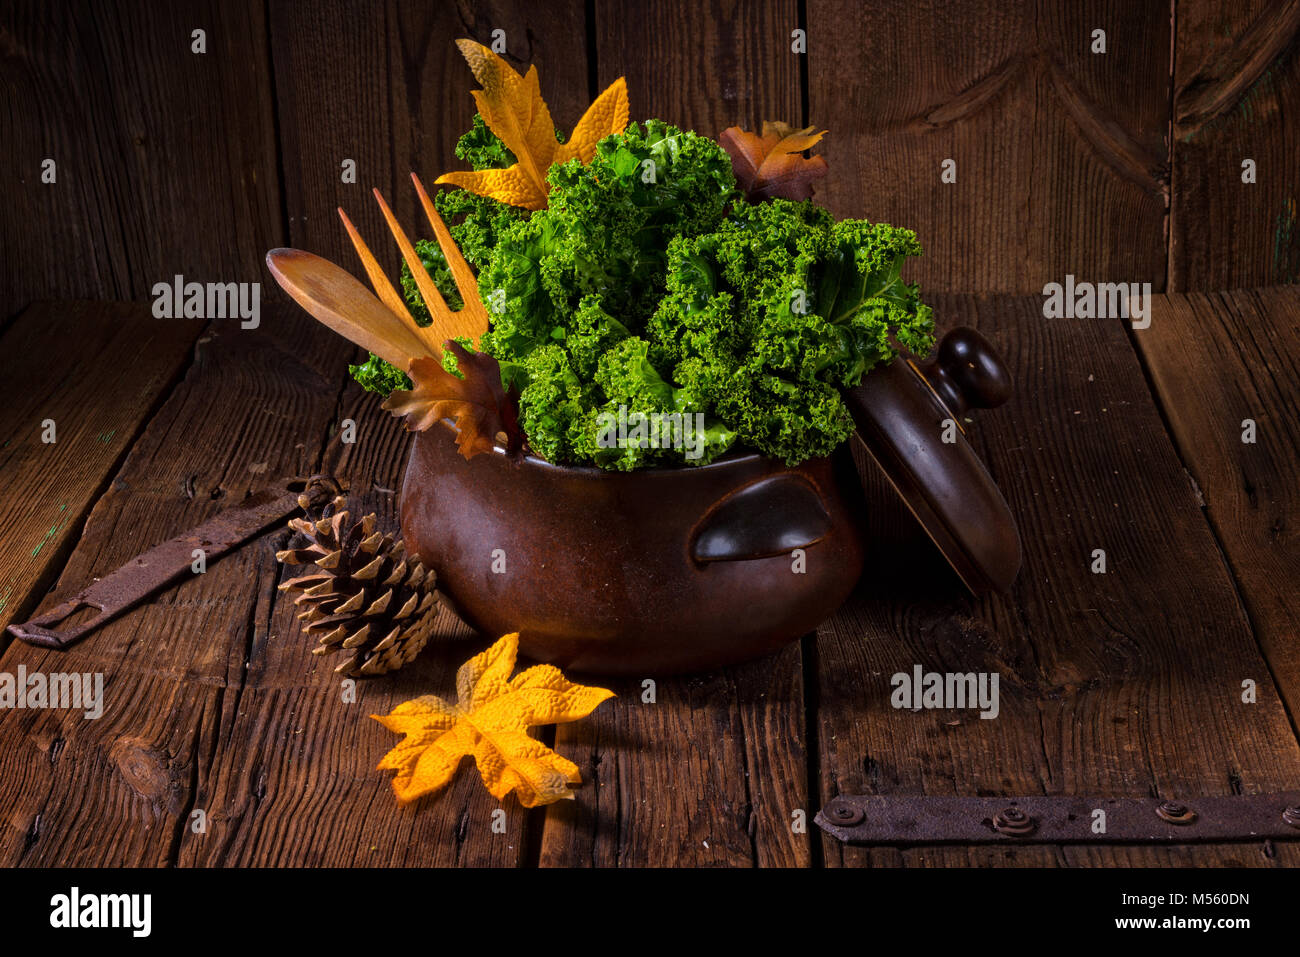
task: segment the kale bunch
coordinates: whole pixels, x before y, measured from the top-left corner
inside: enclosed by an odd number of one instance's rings
[[[532,448],[550,461],[625,470],[653,465],[704,464],[738,444],[793,464],[830,453],[854,428],[840,392],[902,348],[921,355],[933,348],[933,314],[900,274],[907,258],[922,254],[914,232],[859,220],[839,221],[811,202],[774,199],[752,204],[742,200],[727,152],[712,140],[653,119],[601,140],[589,164],[574,160],[550,168],[548,207],[532,213],[463,191],[444,191],[435,200],[465,256],[478,271],[479,293],[492,322],[478,346],[500,361],[504,381],[520,388],[520,422]],[[515,159],[478,117],[456,152],[477,169],[510,166]],[[375,358],[352,372],[376,392],[410,387],[403,372]],[[635,419],[676,416],[679,442],[672,447],[637,441]],[[461,304],[442,254],[433,243],[420,242],[416,248],[453,309]],[[408,270],[403,269],[402,290],[418,322],[429,318]],[[627,441],[611,442],[610,423],[622,410],[628,417]]]
[[[691,438],[702,447],[693,462],[709,462],[732,444],[732,432],[714,420],[701,427],[692,414],[705,412],[691,392],[672,387],[646,358],[652,345],[643,334],[666,289],[669,245],[675,237],[694,237],[718,228],[737,195],[729,157],[714,141],[652,119],[643,126],[632,122],[622,134],[603,138],[589,164],[574,160],[551,168],[548,207],[502,230],[488,265],[479,274],[479,293],[489,311],[492,326],[479,345],[500,360],[506,375],[520,387],[520,421],[532,447],[551,461],[628,469],[658,462],[683,462],[683,450],[639,446],[615,448],[602,439],[602,415],[616,416],[621,406],[634,416],[690,414]]]

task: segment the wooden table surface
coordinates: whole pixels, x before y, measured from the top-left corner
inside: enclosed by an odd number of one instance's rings
[[[1150,328],[1135,331],[1121,320],[1043,319],[1041,297],[934,297],[940,328],[969,323],[987,334],[1016,373],[1017,398],[973,424],[970,435],[1019,519],[1025,565],[1011,595],[971,600],[879,477],[863,465],[875,545],[857,594],[815,634],[773,657],[708,675],[658,680],[655,703],[643,703],[640,679],[608,682],[620,696],[583,721],[545,732],[558,751],[578,763],[585,782],[575,801],[532,812],[488,796],[469,764],[442,795],[399,809],[377,763],[396,738],[367,717],[421,694],[452,695],[455,666],[487,644],[448,615],[426,654],[401,673],[360,683],[357,703],[343,703],[338,679],[298,633],[273,554],[289,533],[272,530],[63,653],[5,640],[0,672],[103,672],[107,707],[99,721],[56,709],[0,711],[0,865],[889,865],[1300,864],[1300,844],[844,848],[810,822],[825,800],[842,793],[1192,797],[1300,788],[1300,747],[1292,717],[1300,711],[1300,493],[1300,292],[1281,287],[1228,293],[1156,296]],[[0,329],[0,625],[22,619],[283,475],[330,471],[351,480],[354,506],[393,528],[408,437],[345,373],[353,349],[290,306],[266,306],[260,328],[152,318],[147,303],[40,302]],[[1000,717],[981,721],[973,711],[905,711],[890,707],[890,676],[919,664],[926,670],[1000,673]],[[357,442],[339,442],[339,424],[357,422]],[[1106,574],[1092,572],[1094,548],[1106,550]],[[1243,419],[1256,422],[1257,442],[1242,442]],[[40,441],[44,420],[55,420],[56,442]],[[1256,685],[1255,703],[1242,702],[1244,681]]]

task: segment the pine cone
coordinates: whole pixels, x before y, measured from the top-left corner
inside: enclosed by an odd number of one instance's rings
[[[298,618],[305,623],[304,632],[320,638],[312,654],[325,655],[342,651],[345,657],[334,673],[356,677],[378,675],[400,668],[414,658],[429,641],[437,614],[436,575],[416,558],[406,556],[404,542],[375,530],[376,519],[373,513],[350,526],[345,497],[337,496],[327,505],[319,519],[290,519],[289,527],[309,539],[309,545],[277,552],[277,560],[292,565],[315,564],[319,571],[283,582],[279,590],[301,592],[294,603],[304,608]],[[308,511],[308,499],[303,495],[298,503]]]

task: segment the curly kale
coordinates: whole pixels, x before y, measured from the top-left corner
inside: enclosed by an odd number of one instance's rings
[[[676,235],[694,236],[719,226],[736,192],[728,155],[712,140],[651,120],[644,129],[632,122],[622,134],[602,139],[590,164],[574,160],[551,168],[548,207],[500,232],[492,258],[480,274],[480,293],[491,307],[494,292],[499,298],[485,346],[500,359],[518,360],[537,345],[559,339],[567,332],[585,297],[598,296],[600,307],[634,335],[640,333],[663,292],[668,241]]]
[[[508,168],[518,160],[509,149],[488,127],[482,116],[476,113],[473,118],[470,130],[461,136],[454,147],[455,156],[470,164],[474,171],[493,168]]]
[[[364,389],[386,397],[394,390],[410,390],[413,384],[405,372],[372,353],[365,362],[360,364],[349,364],[348,368],[351,375]]]
[[[489,264],[480,272],[480,292],[491,313],[492,327],[482,340],[482,347],[499,359],[521,389],[521,422],[535,448],[559,462],[597,462],[608,467],[631,468],[683,453],[651,447],[611,451],[598,444],[599,414],[623,403],[648,414],[682,412],[671,404],[672,392],[648,361],[637,367],[654,375],[634,376],[638,387],[616,399],[598,374],[603,358],[631,338],[650,351],[643,333],[665,290],[668,241],[677,236],[696,236],[720,226],[736,194],[729,156],[712,140],[653,119],[601,140],[589,164],[575,160],[551,168],[548,207],[500,232]],[[697,461],[710,461],[733,441],[727,429],[713,428]],[[557,406],[547,407],[544,400],[563,394]]]
[[[896,355],[896,344],[921,354],[933,347],[933,320],[930,308],[920,301],[916,285],[901,281],[903,261],[922,252],[912,231],[858,220],[836,221],[810,202],[779,200],[737,207],[717,231],[700,237],[678,237],[670,243],[667,294],[649,324],[651,359],[734,428],[741,442],[792,464],[828,453],[848,437],[854,426],[838,390],[856,385],[868,370]]]

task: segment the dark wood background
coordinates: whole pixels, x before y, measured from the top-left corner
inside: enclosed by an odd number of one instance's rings
[[[1026,563],[1012,595],[970,599],[869,467],[873,556],[856,595],[815,633],[775,656],[713,674],[659,681],[657,704],[641,705],[639,681],[609,682],[620,695],[585,720],[544,734],[583,770],[577,801],[533,812],[488,797],[469,768],[438,798],[398,810],[375,763],[395,739],[365,717],[422,693],[449,693],[456,665],[483,646],[453,620],[413,667],[363,686],[361,705],[341,707],[330,670],[312,656],[275,589],[284,531],[269,532],[62,654],[0,639],[0,671],[105,671],[111,710],[97,723],[52,710],[0,714],[0,864],[1037,864],[1297,864],[1300,844],[852,848],[791,824],[838,793],[1196,795],[1279,791],[1300,782],[1300,616],[1294,596],[1300,584],[1300,289],[1294,223],[1300,183],[1300,2],[897,2],[352,4],[212,3],[6,4],[0,11],[0,141],[5,169],[0,218],[0,322],[34,299],[146,300],[159,279],[262,280],[265,249],[291,243],[353,265],[333,208],[344,204],[369,237],[384,235],[366,191],[380,185],[405,223],[417,221],[406,172],[431,177],[455,165],[451,145],[470,120],[472,79],[451,40],[505,29],[511,59],[537,63],[557,120],[570,125],[595,90],[626,73],[635,117],[658,116],[709,132],[780,116],[828,126],[825,201],[838,212],[913,225],[928,250],[917,271],[943,328],[970,323],[990,337],[1015,374],[1017,400],[971,426],[971,438],[1019,519]],[[326,470],[351,477],[355,504],[392,528],[408,439],[345,374],[355,350],[292,306],[273,304],[252,333],[222,323],[155,322],[143,304],[35,303],[0,333],[0,625],[20,619],[284,474]],[[888,676],[921,661],[927,669],[1000,673],[1002,719],[982,722],[966,712],[897,713],[887,705]],[[1159,295],[1149,330],[1103,321],[1044,322],[1040,287],[1069,273],[1097,281],[1150,281]],[[60,442],[43,445],[36,422],[58,419]],[[788,52],[792,29],[808,30],[807,57]],[[1090,573],[1092,548],[1106,548],[1112,572]],[[1259,420],[1259,444],[1241,443],[1239,421]],[[207,29],[208,54],[190,53],[190,30]],[[58,184],[39,184],[43,158],[58,161]],[[344,417],[359,423],[355,446],[337,441]],[[340,183],[342,159],[358,161],[358,184]],[[1092,29],[1106,29],[1108,53],[1089,53]],[[1258,683],[1258,704],[1240,702],[1243,678]],[[210,817],[206,836],[188,828],[196,808]],[[958,183],[940,183],[945,158],[957,160]],[[498,806],[508,811],[505,835],[487,827]],[[1245,158],[1257,161],[1258,183],[1240,182]]]
[[[830,128],[823,150],[832,168],[822,198],[836,213],[891,221],[916,228],[928,253],[913,273],[927,291],[1033,293],[1070,271],[1082,279],[1150,281],[1155,291],[1208,290],[1295,282],[1300,275],[1296,220],[1300,189],[1300,125],[1287,120],[1300,108],[1299,5],[1295,0],[1110,0],[1087,2],[772,0],[397,2],[28,2],[0,8],[0,143],[4,143],[0,211],[1,317],[40,297],[147,298],[153,283],[178,273],[202,281],[266,281],[261,257],[274,245],[296,245],[352,265],[333,208],[342,204],[376,238],[383,232],[367,190],[379,185],[405,222],[415,222],[408,170],[429,179],[458,165],[451,148],[472,114],[471,76],[451,41],[465,35],[489,43],[493,29],[505,30],[509,60],[537,65],[558,122],[571,125],[591,95],[620,74],[628,76],[634,118],[656,116],[715,135],[726,126],[780,117]],[[197,27],[207,31],[207,54],[192,54],[190,36]],[[794,29],[807,30],[807,55],[790,52]],[[357,184],[341,183],[342,160],[358,163]],[[1093,29],[1106,30],[1107,53],[1090,53]],[[57,184],[39,182],[46,157],[57,162]],[[1257,183],[1241,183],[1242,160],[1257,162]],[[939,180],[945,158],[957,163],[956,184]]]

